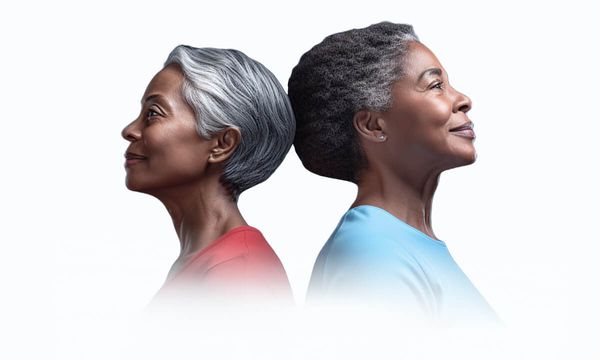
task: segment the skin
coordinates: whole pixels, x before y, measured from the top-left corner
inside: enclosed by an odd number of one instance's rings
[[[122,135],[130,144],[126,153],[126,185],[130,190],[144,193],[154,196],[164,204],[171,217],[180,242],[180,253],[170,272],[175,272],[187,259],[200,251],[222,235],[236,227],[247,225],[230,193],[219,180],[223,172],[224,165],[239,143],[241,136],[237,129],[230,128],[214,135],[209,139],[205,139],[197,133],[195,113],[185,100],[181,91],[184,79],[182,72],[177,65],[172,64],[157,73],[150,82],[142,98],[142,107],[139,116],[123,129]]]
[[[368,163],[367,167],[359,172],[358,195],[352,206],[373,205],[384,209],[410,225],[437,240],[431,226],[431,205],[441,172],[453,168],[473,163],[477,157],[473,142],[475,133],[450,131],[470,121],[466,113],[471,109],[471,99],[450,86],[446,72],[434,54],[425,46],[416,42],[411,42],[404,60],[405,76],[394,84],[392,90],[392,103],[389,110],[381,112],[369,110],[361,110],[354,115],[353,123]]]

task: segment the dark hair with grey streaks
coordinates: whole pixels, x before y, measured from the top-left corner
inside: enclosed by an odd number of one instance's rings
[[[230,127],[239,129],[242,140],[226,164],[221,180],[236,200],[241,192],[266,180],[282,162],[291,147],[295,130],[295,120],[287,95],[278,80],[266,67],[237,50],[209,48],[196,48],[180,44],[170,54],[164,65],[177,64],[184,74],[183,95],[187,102],[194,110],[196,117],[198,134],[207,139],[216,133]]]
[[[355,29],[330,35],[303,55],[291,74],[288,84],[288,91],[296,119],[297,127],[294,142],[295,149],[304,166],[310,171],[319,175],[354,182],[358,181],[358,171],[367,164],[359,145],[352,120],[357,111],[365,109],[384,111],[391,105],[391,86],[403,76],[403,61],[410,41],[419,41],[411,25],[382,22],[360,29]]]

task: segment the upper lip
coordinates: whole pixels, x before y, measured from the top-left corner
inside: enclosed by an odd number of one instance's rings
[[[146,156],[143,156],[143,155],[128,151],[124,154],[125,158],[129,160],[130,159],[146,159]]]
[[[467,123],[463,123],[463,124],[456,127],[450,129],[449,131],[458,131],[468,129],[472,130],[473,128],[473,123],[470,121],[465,122]]]

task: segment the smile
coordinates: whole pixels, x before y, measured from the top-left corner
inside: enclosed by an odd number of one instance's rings
[[[126,152],[124,156],[125,156],[126,160],[125,163],[125,167],[128,167],[146,160],[148,158],[142,155],[130,152]]]
[[[473,123],[469,121],[469,122],[466,123],[460,126],[450,129],[450,132],[455,135],[471,139],[475,139],[475,134],[473,128]]]

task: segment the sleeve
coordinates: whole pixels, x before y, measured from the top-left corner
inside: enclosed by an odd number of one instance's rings
[[[266,298],[272,302],[292,303],[292,296],[288,281],[283,268],[280,269],[272,259],[268,258],[260,258],[256,259],[251,256],[239,256],[219,263],[208,270],[203,280],[206,285],[218,290],[229,295],[235,295],[240,300],[259,300]]]

